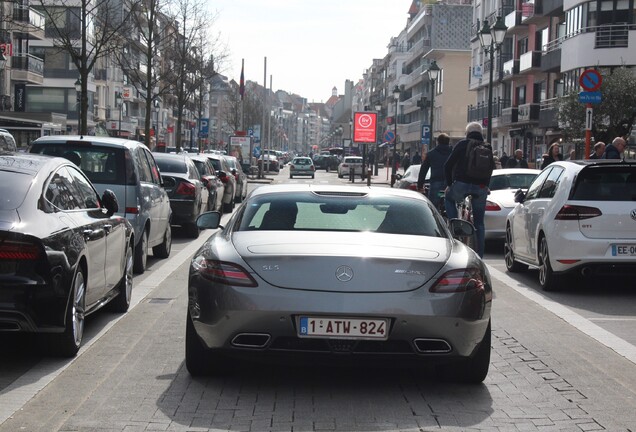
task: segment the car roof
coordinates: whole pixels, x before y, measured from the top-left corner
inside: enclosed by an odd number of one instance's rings
[[[361,186],[339,185],[320,184],[298,183],[289,183],[287,184],[265,184],[253,190],[250,195],[254,197],[265,194],[283,194],[291,192],[305,192],[317,194],[341,195],[345,194],[368,195],[381,195],[398,196],[415,199],[425,199],[423,195],[406,189],[387,188],[376,186]]]
[[[58,166],[66,164],[73,165],[70,161],[64,158],[44,155],[25,153],[9,153],[5,154],[0,154],[0,170],[8,170],[34,176],[39,172],[50,172]]]
[[[121,138],[101,136],[91,136],[69,135],[50,135],[41,137],[33,141],[32,144],[38,143],[57,144],[66,144],[70,142],[89,145],[95,144],[112,147],[124,147],[132,149],[132,148],[141,147],[147,148],[146,145],[138,141]]]
[[[540,169],[522,168],[504,168],[500,169],[497,169],[492,172],[492,176],[504,175],[509,174],[521,174],[528,173],[537,174],[542,171]]]

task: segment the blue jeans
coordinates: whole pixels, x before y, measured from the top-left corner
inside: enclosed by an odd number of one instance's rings
[[[487,197],[489,190],[486,186],[482,186],[474,184],[455,181],[450,187],[445,199],[445,207],[448,219],[458,218],[456,202],[462,202],[467,195],[473,194],[472,205],[473,221],[476,229],[477,239],[477,252],[480,257],[483,257],[485,246],[485,229],[484,220]]]
[[[433,203],[436,208],[439,208],[438,204],[440,199],[439,196],[439,192],[444,191],[446,184],[444,180],[440,181],[431,181],[429,185],[428,198]]]

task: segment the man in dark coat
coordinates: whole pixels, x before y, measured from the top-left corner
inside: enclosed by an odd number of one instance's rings
[[[444,174],[444,165],[446,161],[451,153],[452,149],[450,145],[450,137],[443,133],[437,136],[437,146],[428,152],[421,164],[417,185],[418,190],[423,191],[426,176],[429,169],[431,170],[428,198],[437,206],[439,198],[439,193],[445,189],[446,184]]]
[[[626,141],[621,137],[615,137],[611,144],[606,146],[602,159],[623,159],[623,153],[626,147]]]
[[[526,160],[526,159],[523,158],[523,150],[519,149],[516,149],[514,154],[514,158],[509,158],[506,164],[505,168],[528,168],[528,164]]]
[[[593,148],[594,152],[590,155],[589,159],[601,159],[604,153],[605,149],[606,146],[604,142],[596,142]]]

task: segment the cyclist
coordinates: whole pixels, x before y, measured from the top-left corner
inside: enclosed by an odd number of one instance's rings
[[[477,254],[483,258],[485,243],[485,232],[484,219],[487,196],[489,192],[488,185],[490,180],[491,172],[486,172],[483,178],[468,177],[466,173],[467,159],[467,146],[470,140],[484,141],[481,123],[471,122],[466,126],[466,138],[456,144],[444,167],[446,184],[445,195],[445,207],[448,219],[457,218],[458,212],[456,203],[464,200],[466,196],[471,195],[473,218],[477,236]]]
[[[429,189],[428,193],[428,197],[437,207],[440,200],[439,193],[444,190],[446,184],[444,176],[444,165],[452,150],[450,146],[450,137],[444,133],[440,133],[437,138],[437,146],[430,150],[421,164],[417,185],[418,191],[423,191],[425,179],[427,173],[430,167],[431,172]]]

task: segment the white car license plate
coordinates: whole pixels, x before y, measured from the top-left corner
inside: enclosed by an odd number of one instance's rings
[[[388,335],[388,319],[361,319],[325,317],[300,317],[299,324],[299,336],[303,337],[324,337],[339,338],[362,339],[387,339]]]
[[[636,245],[631,244],[614,244],[616,245],[612,245],[612,256],[636,256]]]

